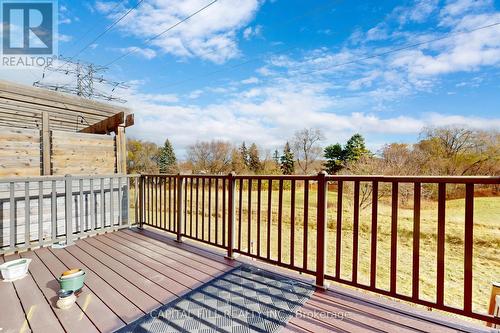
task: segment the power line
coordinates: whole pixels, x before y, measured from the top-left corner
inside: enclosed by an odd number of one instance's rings
[[[311,74],[317,72],[328,70],[332,68],[344,66],[355,63],[370,59],[375,58],[413,48],[430,43],[454,37],[458,35],[468,34],[473,32],[490,28],[500,25],[500,21],[492,24],[476,28],[470,30],[453,33],[437,38],[396,48],[383,52],[358,58],[342,63],[335,64],[324,68],[312,70],[307,72],[301,72],[298,74],[302,75]],[[262,56],[252,58],[240,63],[218,70],[206,73],[202,75],[194,76],[190,78],[168,84],[163,87],[171,87],[183,84],[201,78],[211,76],[215,74],[228,71],[259,60],[265,55],[260,55]],[[285,52],[296,47],[292,47],[270,54],[277,54]]]
[[[79,38],[74,40],[71,44],[71,46],[78,44],[78,42],[83,40],[84,39],[99,26],[94,24],[92,27],[82,34]],[[119,2],[108,11],[108,15],[112,15],[119,6],[126,2],[128,2],[128,0],[122,0]]]
[[[136,4],[136,5],[132,7],[125,13],[116,20],[97,36],[89,43],[83,48],[74,55],[69,58],[69,61],[57,68],[55,71],[61,70],[67,63],[73,61],[76,57],[82,53],[108,32],[112,29],[127,16],[134,10],[139,7],[139,5],[145,0],[139,0]],[[117,9],[117,6],[113,7]],[[47,74],[47,76],[45,78],[49,76]]]
[[[173,29],[179,25],[185,22],[194,16],[198,14],[211,6],[217,2],[219,1],[217,0],[213,0],[213,1],[199,9],[193,13],[169,27],[160,33],[148,39],[144,42],[144,44],[148,44],[152,41],[160,37],[166,33]],[[124,58],[129,55],[138,51],[138,48],[134,48],[116,58],[107,64],[105,66],[109,66]]]
[[[72,59],[78,56],[79,55],[89,47],[92,45],[99,39],[108,32],[126,17],[141,4],[145,0],[139,0],[136,5],[132,7],[124,14],[110,25],[102,32],[83,48],[76,54],[72,57]]]
[[[342,63],[336,64],[319,69],[312,70],[307,72],[300,72],[299,75],[310,74],[331,69],[334,68],[339,67],[355,63],[362,61],[379,57],[409,49],[410,49],[427,44],[451,38],[460,35],[468,34],[474,32],[494,27],[500,25],[500,21],[492,24],[468,30],[449,34],[441,37],[420,42],[396,48],[383,52],[355,59]]]

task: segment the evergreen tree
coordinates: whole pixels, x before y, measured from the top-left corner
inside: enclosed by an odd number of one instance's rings
[[[355,134],[348,140],[344,149],[344,159],[346,162],[355,161],[359,160],[361,157],[369,152],[367,148],[366,150],[365,140],[363,136],[359,134]]]
[[[273,159],[276,165],[276,167],[280,167],[280,158],[278,150],[276,149],[273,154]]]
[[[260,172],[262,168],[262,164],[260,160],[259,152],[256,144],[254,143],[253,142],[248,151],[248,166],[250,170],[256,173]]]
[[[324,150],[324,156],[326,160],[325,165],[326,172],[330,174],[335,174],[342,170],[348,162],[354,162],[359,160],[363,156],[369,153],[369,150],[366,148],[365,141],[362,135],[358,134],[355,134],[348,140],[343,149],[340,143],[327,146]]]
[[[284,149],[283,154],[280,159],[281,169],[283,174],[286,175],[290,175],[294,173],[295,169],[294,155],[293,154],[291,150],[290,146],[288,142],[286,142]]]
[[[337,143],[332,145],[327,146],[324,150],[324,156],[326,160],[325,165],[326,172],[329,174],[336,174],[342,169],[344,161],[345,161],[344,156],[344,151],[342,148],[341,144]]]
[[[159,167],[159,173],[174,173],[177,168],[177,162],[174,150],[171,142],[167,139],[164,144],[164,146],[159,149],[158,155],[156,160]]]
[[[246,146],[245,142],[243,142],[239,150],[240,150],[240,154],[242,159],[243,160],[246,167],[248,168],[249,166],[249,152],[247,147]]]

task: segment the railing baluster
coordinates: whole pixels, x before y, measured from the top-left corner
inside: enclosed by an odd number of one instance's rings
[[[196,210],[195,208],[196,214],[196,219],[195,217],[196,225],[196,230],[195,234],[197,239],[198,239],[199,233],[198,228],[199,230],[199,178],[197,178],[196,181],[196,191],[195,202]]]
[[[218,178],[215,178],[215,244],[218,244],[218,240],[219,234],[218,236],[219,231],[218,224],[219,226],[219,221],[218,217],[219,213],[219,206],[218,208],[219,199],[218,192],[219,194],[218,187]]]
[[[266,238],[267,246],[267,259],[269,260],[271,256],[271,235],[272,215],[272,179],[268,179],[268,187],[267,208],[267,240]]]
[[[397,271],[397,242],[398,214],[398,196],[399,192],[398,187],[399,184],[396,182],[392,182],[392,197],[391,220],[391,246],[390,269],[390,291],[392,294],[396,294]]]
[[[190,178],[189,183],[190,181],[190,199],[189,203],[190,209],[190,232],[189,234],[192,238],[193,234],[193,184],[194,178]]]
[[[202,233],[201,231],[201,239],[203,240],[207,239],[205,237],[205,178],[202,178],[202,204],[201,208],[202,212],[201,213],[202,217],[201,222]]]
[[[177,177],[177,231],[177,242],[182,242],[183,228],[184,222],[182,221],[183,219],[183,204],[184,206],[183,198],[183,184],[184,178],[179,174]]]
[[[230,173],[228,176],[228,248],[228,252],[227,257],[232,259],[233,257],[234,242],[235,220],[235,186],[234,173]]]
[[[212,186],[211,182],[211,178],[209,178],[208,187],[208,242],[211,242],[211,216],[212,208],[211,210],[212,203],[211,196],[212,198],[211,191]]]
[[[378,224],[378,182],[373,180],[372,185],[372,200],[371,223],[371,250],[370,273],[370,286],[372,289],[376,288],[377,268],[377,246]]]
[[[341,257],[342,245],[342,215],[343,203],[342,205],[343,197],[343,181],[338,180],[337,199],[337,212],[336,235],[336,252],[335,273],[335,277],[339,280],[341,277],[341,261],[342,255]]]
[[[157,217],[159,215],[158,219],[160,224],[158,226],[161,230],[163,227],[163,219],[162,221],[163,213],[162,215],[163,207],[163,201],[162,197],[163,189],[163,176],[159,176],[158,178],[157,176],[157,183],[156,187],[157,191],[157,194],[159,198],[157,202],[156,213]]]
[[[178,209],[177,200],[178,182],[178,178],[176,177],[174,177],[172,178],[173,182],[172,192],[173,200],[173,216],[172,220],[173,224],[173,231],[176,232],[177,232],[177,228],[178,224],[177,221],[178,215],[177,211]]]
[[[464,242],[464,311],[468,313],[472,313],[472,295],[473,267],[473,247],[474,211],[474,184],[466,184],[465,211],[465,219]]]
[[[326,240],[327,198],[328,194],[327,188],[326,173],[323,171],[318,174],[317,208],[317,225],[316,242],[317,240],[316,249],[317,247],[316,256],[316,286],[320,287],[324,287],[325,271],[325,266],[326,248],[325,249]]]
[[[172,231],[172,215],[174,210],[172,204],[172,177],[168,177],[168,230],[171,231]]]
[[[105,199],[104,182],[104,178],[100,178],[100,201],[101,207],[100,205],[101,219],[101,230],[105,228],[105,220],[106,222],[105,215]]]
[[[226,180],[224,177],[222,180],[222,235],[223,247],[226,247],[226,199]]]
[[[294,267],[295,261],[294,259],[295,255],[295,196],[296,184],[295,180],[291,180],[291,209],[290,226],[291,224],[290,231],[290,265]]]
[[[445,218],[446,196],[446,183],[439,183],[438,188],[438,224],[437,247],[437,285],[436,291],[437,295],[436,301],[438,305],[443,305],[444,301],[444,280],[445,268],[444,264],[445,248]]]
[[[109,178],[109,182],[110,196],[109,194],[110,202],[109,208],[110,210],[110,227],[113,227],[114,225],[114,194],[113,196],[114,188],[114,180],[111,176],[111,178]]]
[[[25,238],[24,240],[25,246],[27,249],[30,245],[30,226],[31,222],[30,221],[30,202],[29,185],[29,181],[25,181],[25,196],[24,200],[25,206]]]
[[[138,196],[139,204],[139,210],[138,208],[139,214],[139,229],[142,229],[145,222],[144,202],[145,188],[145,176],[141,176],[139,179],[139,188],[136,188],[136,191],[139,191],[139,198]],[[93,183],[91,186],[93,192]],[[94,202],[94,196],[91,201]]]
[[[360,193],[360,182],[355,180],[354,185],[354,201],[353,206],[354,204],[353,219],[353,235],[352,233],[353,240],[353,247],[352,268],[352,282],[357,283],[358,266],[359,234],[359,213],[360,197],[359,199]]]
[[[303,233],[304,233],[303,238],[303,269],[307,270],[308,268],[308,233],[309,223],[308,218],[309,214],[309,180],[305,180],[304,183],[304,209],[303,214],[304,218],[303,222],[304,226]]]
[[[167,203],[167,178],[168,177],[164,176],[162,177],[163,183],[163,201],[162,205],[163,213],[163,229],[166,230],[170,230],[170,229],[167,225],[167,215],[168,213],[168,218],[170,218],[170,211],[169,200]],[[169,185],[170,187],[170,178],[168,178]],[[170,219],[168,222],[170,226]]]
[[[139,209],[139,194],[140,192],[138,186],[139,186],[139,182],[138,177],[134,177],[134,220],[136,225],[138,225],[139,221],[138,222],[139,215],[138,211]],[[92,179],[90,179],[91,193],[91,202],[93,201],[92,188]],[[129,194],[130,192],[130,187],[129,189]],[[93,229],[91,225],[91,230]],[[129,207],[126,208],[129,209]]]
[[[247,235],[247,241],[248,239],[247,246],[247,250],[250,255],[251,252],[251,246],[252,242],[251,231],[252,230],[251,225],[252,220],[251,219],[252,214],[251,197],[251,193],[252,181],[249,177],[247,184],[248,184],[248,198],[247,202],[248,206],[248,216]]]
[[[83,219],[84,215],[83,216],[84,211],[83,206],[84,201],[83,198],[83,179],[79,179],[79,210],[78,208],[79,216],[79,229],[78,231],[81,235],[84,231],[84,223]]]
[[[9,216],[9,226],[10,238],[9,240],[10,250],[14,250],[16,246],[16,218],[17,214],[16,213],[15,192],[15,183],[10,181],[9,186],[10,193],[9,204],[9,209],[10,207]]]
[[[123,204],[122,199],[123,201],[122,194],[123,196],[122,189],[122,177],[118,176],[118,208],[119,206],[118,215],[119,219],[118,224],[120,227],[123,223]],[[128,206],[127,209],[128,211]]]
[[[281,263],[282,261],[282,222],[283,190],[283,179],[280,179],[279,182],[278,204],[278,226],[277,230],[278,236],[278,262]]]
[[[43,192],[44,190],[43,185],[43,181],[39,181],[38,185],[39,185],[38,207],[38,236],[39,246],[42,247],[44,242],[43,231],[43,218],[44,214],[43,209]]]
[[[73,198],[72,187],[73,178],[67,174],[65,177],[65,204],[66,208],[65,213],[65,221],[66,229],[65,227],[66,240],[66,244],[69,245],[73,243],[73,225],[72,202]]]
[[[184,199],[186,202],[184,206],[184,220],[183,233],[186,232],[187,232],[187,219],[188,201],[187,203],[188,195],[187,196],[188,189],[188,182],[189,178],[183,178],[184,180]]]
[[[260,178],[259,177],[257,184],[257,235],[257,256],[260,257],[261,241],[261,198],[262,182]]]
[[[420,253],[420,220],[421,198],[421,183],[414,183],[414,197],[413,220],[413,254],[412,277],[412,297],[415,301],[419,299],[419,287]]]
[[[238,250],[241,251],[242,233],[242,212],[243,208],[242,207],[243,187],[243,180],[244,179],[240,178],[239,185],[239,196],[238,215]]]
[[[51,239],[54,243],[57,237],[57,184],[55,180],[53,180],[51,186],[51,235]]]

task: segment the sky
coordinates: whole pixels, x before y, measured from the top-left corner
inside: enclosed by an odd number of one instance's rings
[[[128,130],[128,136],[161,144],[167,137],[182,154],[189,145],[199,141],[217,139],[235,142],[255,142],[264,150],[281,149],[294,132],[304,128],[320,128],[325,136],[323,145],[345,141],[353,134],[360,133],[365,137],[369,148],[375,151],[390,142],[415,142],[424,128],[432,126],[462,126],[477,129],[500,129],[500,25],[488,26],[500,22],[500,2],[488,0],[356,1],[328,0],[309,1],[287,0],[220,0],[185,22],[162,34],[169,27],[208,4],[213,0],[162,0],[78,1],[59,0],[59,53],[66,57],[109,66],[106,77],[113,80],[127,82],[130,88],[113,93],[128,100],[126,104],[135,114],[136,124]],[[30,85],[41,78],[42,70],[34,68],[30,70],[0,70],[0,78]],[[53,74],[44,80],[48,83],[70,82],[75,79],[61,74]],[[94,43],[95,38],[128,11],[127,16]]]

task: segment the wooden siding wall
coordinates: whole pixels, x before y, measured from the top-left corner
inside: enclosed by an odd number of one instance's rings
[[[26,86],[0,80],[0,126],[23,128],[41,129],[43,112],[48,113],[52,129],[76,132],[88,126],[95,124],[120,112],[130,113],[129,109],[104,103],[98,102],[67,94],[55,92],[44,89]]]
[[[103,174],[111,174],[115,173],[116,165],[116,152],[115,137],[104,135],[92,134],[72,133],[60,131],[52,131],[52,152],[51,156],[52,174],[57,175],[71,174],[75,175],[82,174],[90,174],[94,175]]]
[[[14,213],[15,245],[25,244],[26,227],[27,221],[29,221],[29,228],[30,242],[38,241],[40,234],[44,243],[50,243],[56,238],[66,234],[65,195],[65,181],[63,177],[56,180],[22,182],[24,181],[14,182],[14,202],[13,209]],[[80,233],[97,230],[103,230],[110,227],[122,225],[128,223],[128,198],[129,194],[126,177],[121,177],[120,181],[116,178],[105,178],[97,177],[93,179],[72,179],[72,231]],[[11,215],[11,182],[0,183],[0,249],[10,247]],[[42,229],[39,229],[39,218],[42,218]],[[55,229],[52,227],[55,220]],[[29,203],[27,208],[25,202]],[[40,192],[42,197],[40,202]]]
[[[0,177],[9,176],[36,176],[40,175],[41,162],[40,139],[40,130],[26,129],[4,128],[0,127]]]
[[[51,131],[46,139],[51,141],[49,149],[43,150],[41,138],[43,134],[41,130],[0,127],[0,177],[26,176],[35,176],[44,175],[42,160],[48,155],[50,169],[45,175],[64,175],[68,174],[77,175],[99,175],[112,174],[117,172],[126,174],[126,170],[117,170],[117,160],[122,161],[124,153],[123,148],[117,149],[117,136],[93,134],[73,133],[62,131]],[[125,141],[121,138],[120,142]]]

